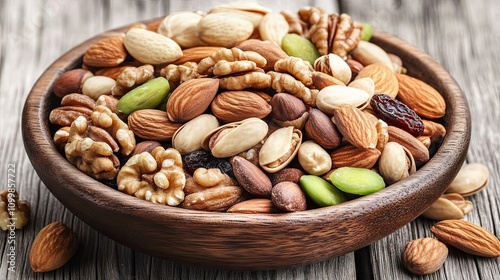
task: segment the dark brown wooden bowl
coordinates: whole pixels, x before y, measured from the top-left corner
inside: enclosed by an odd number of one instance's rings
[[[335,206],[293,213],[272,215],[256,214],[215,213],[190,210],[154,204],[122,193],[95,180],[79,171],[60,154],[53,143],[48,120],[49,111],[59,103],[52,92],[54,81],[64,72],[80,66],[84,52],[92,44],[126,29],[122,28],[101,34],[79,45],[62,56],[47,69],[35,84],[26,101],[23,113],[23,139],[27,153],[36,171],[49,190],[73,213],[95,229],[120,243],[139,251],[180,263],[227,269],[250,270],[273,269],[301,265],[329,259],[361,248],[392,233],[417,217],[443,193],[460,168],[465,158],[470,138],[470,115],[465,98],[456,82],[443,68],[424,52],[396,37],[380,32],[375,33],[372,41],[387,51],[401,57],[409,74],[425,81],[438,90],[446,99],[447,109],[444,118],[447,134],[442,144],[430,161],[413,175],[376,193]]]

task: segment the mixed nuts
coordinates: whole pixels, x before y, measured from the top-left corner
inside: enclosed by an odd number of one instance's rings
[[[441,123],[447,106],[440,93],[424,82],[408,75],[400,59],[369,41],[369,26],[353,21],[349,15],[328,14],[318,7],[304,7],[296,13],[286,12],[274,13],[256,3],[249,6],[220,5],[205,13],[184,12],[173,14],[150,26],[138,25],[122,34],[101,40],[90,47],[84,55],[82,67],[62,74],[54,85],[54,94],[61,99],[60,106],[52,110],[48,119],[58,130],[54,132],[54,143],[78,169],[98,180],[115,182],[118,190],[150,202],[198,210],[237,213],[276,213],[304,211],[310,208],[337,205],[352,197],[373,193],[408,177],[427,162],[446,134],[446,128]],[[489,171],[479,164],[471,164],[464,167],[446,193],[424,213],[424,217],[437,220],[455,220],[438,222],[431,230],[438,239],[424,238],[409,242],[403,254],[403,265],[415,274],[428,274],[440,269],[448,254],[447,244],[479,256],[496,257],[500,256],[500,243],[494,235],[475,225],[459,220],[472,210],[472,203],[464,199],[486,187]],[[32,269],[38,272],[52,270],[64,264],[77,250],[78,242],[73,232],[62,223],[54,223],[43,229],[35,240],[30,257]],[[47,260],[46,252],[55,252],[54,258]]]
[[[55,82],[54,93],[61,98],[61,105],[50,113],[50,122],[60,128],[54,134],[54,141],[72,163],[83,172],[99,180],[116,182],[118,190],[155,203],[213,211],[239,211],[258,212],[297,211],[341,203],[348,197],[371,194],[409,176],[430,159],[431,147],[438,146],[447,132],[439,122],[447,109],[443,97],[429,85],[406,74],[400,59],[368,41],[371,31],[345,14],[329,14],[317,7],[303,7],[296,13],[287,12],[275,13],[257,4],[218,5],[207,13],[182,12],[170,15],[153,25],[135,25],[123,34],[115,34],[90,46],[84,56],[82,68],[66,72]],[[248,206],[232,208],[237,203],[255,199],[269,199]],[[265,209],[255,210],[260,205]]]

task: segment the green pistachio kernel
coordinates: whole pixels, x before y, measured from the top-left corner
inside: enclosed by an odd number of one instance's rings
[[[298,57],[311,63],[311,65],[314,65],[315,60],[320,57],[320,55],[316,47],[312,42],[305,38],[301,36],[296,34],[291,33],[284,36],[282,40],[282,44],[281,46],[284,51],[290,56]]]
[[[361,195],[365,195],[373,193],[385,188],[385,183],[382,177],[377,173],[369,169],[364,168],[350,167],[343,167],[335,170],[330,176],[330,180],[337,188],[346,193]]]
[[[133,89],[124,95],[118,102],[116,108],[121,112],[125,114],[130,114],[136,110],[145,109],[151,109],[156,108],[167,98],[170,88],[168,80],[163,77],[159,77],[150,80],[143,84]]]
[[[325,180],[320,177],[312,175],[302,175],[299,181],[301,187],[304,192],[313,202],[322,207],[327,206],[336,205],[346,201],[344,194],[334,186]]]
[[[361,40],[366,41],[370,41],[371,38],[373,33],[373,27],[368,23],[362,23],[362,27]]]

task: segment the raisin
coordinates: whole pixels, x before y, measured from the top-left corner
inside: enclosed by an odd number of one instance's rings
[[[184,156],[183,155],[184,167],[187,172],[192,174],[196,169],[202,167],[207,169],[212,168],[220,168],[221,172],[226,174],[230,176],[230,177],[234,177],[232,167],[228,160],[214,157],[209,151],[203,150],[199,150],[201,151],[196,151]]]
[[[378,117],[390,125],[395,126],[406,131],[416,137],[422,134],[424,129],[424,125],[420,117],[416,113],[415,111],[410,108],[404,103],[385,94],[375,94],[372,98],[370,102],[371,107]]]

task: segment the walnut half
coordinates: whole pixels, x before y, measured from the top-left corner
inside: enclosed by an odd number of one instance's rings
[[[172,148],[165,149],[160,146],[153,149],[151,153],[145,152],[132,156],[122,168],[118,174],[117,179],[118,189],[123,192],[154,203],[175,206],[179,205],[184,199],[184,187],[186,183],[185,175],[182,166],[182,159],[180,153],[176,150]]]
[[[183,208],[210,211],[225,211],[233,205],[245,199],[245,193],[243,189],[236,184],[227,174],[223,174],[218,168],[204,169],[206,168],[197,168],[193,174],[193,177],[187,180],[186,189],[185,191],[187,195],[182,206]]]

